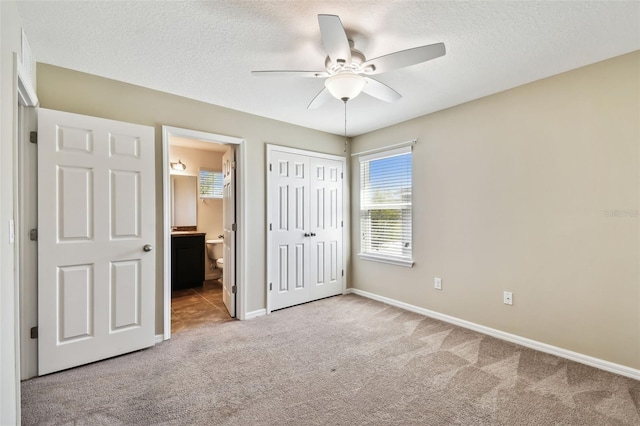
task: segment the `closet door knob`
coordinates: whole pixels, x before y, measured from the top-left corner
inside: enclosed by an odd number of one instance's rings
[[[312,232],[311,234],[310,232],[310,236],[314,237],[315,235],[316,237],[316,233]]]
[[[146,252],[148,252],[152,251],[152,246],[148,244],[147,244],[143,246],[143,250]]]
[[[304,233],[304,237],[310,237],[311,235],[312,234],[306,233]]]

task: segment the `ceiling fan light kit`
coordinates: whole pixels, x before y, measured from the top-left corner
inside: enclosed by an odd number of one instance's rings
[[[327,54],[324,71],[252,71],[253,76],[270,76],[285,77],[289,76],[313,78],[327,78],[324,89],[316,95],[307,108],[311,109],[316,108],[328,101],[332,96],[345,102],[356,97],[362,92],[387,102],[393,102],[403,97],[397,92],[388,86],[368,76],[383,73],[424,62],[445,55],[446,51],[444,44],[440,43],[422,46],[392,53],[369,60],[362,53],[354,48],[353,42],[349,40],[339,17],[335,15],[319,14],[318,19],[323,46]]]
[[[328,78],[325,82],[325,86],[334,97],[345,102],[353,99],[361,93],[367,83],[366,79],[360,75],[347,71],[343,71]]]

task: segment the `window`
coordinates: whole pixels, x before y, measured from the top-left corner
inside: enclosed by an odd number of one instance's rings
[[[200,198],[223,198],[223,177],[222,172],[217,172],[204,169],[201,169],[199,173],[199,192]]]
[[[411,147],[403,147],[360,157],[360,186],[361,228],[362,236],[360,257],[369,260],[375,260],[407,266],[413,266],[412,253],[412,158]]]

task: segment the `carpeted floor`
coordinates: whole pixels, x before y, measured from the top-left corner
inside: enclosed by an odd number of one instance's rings
[[[640,425],[640,382],[535,351],[351,294],[331,298],[283,310],[249,321],[231,321],[185,331],[150,349],[27,381],[22,384],[22,424],[95,425],[453,425]]]

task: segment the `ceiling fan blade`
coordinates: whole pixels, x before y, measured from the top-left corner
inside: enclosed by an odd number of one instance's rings
[[[351,50],[346,33],[339,17],[334,15],[319,14],[318,18],[323,45],[325,50],[333,63],[336,63],[343,60],[347,64],[351,64]]]
[[[314,109],[318,108],[327,102],[328,100],[334,98],[326,87],[323,90],[318,93],[310,103],[307,108],[308,109]]]
[[[366,70],[367,67],[373,67],[372,71],[364,71],[369,75],[378,74],[428,61],[436,58],[445,55],[446,51],[444,43],[438,43],[400,51],[369,60],[362,64],[362,68]]]
[[[281,77],[301,77],[322,78],[330,76],[326,71],[306,71],[284,70],[275,70],[271,71],[253,71],[250,73],[254,76]]]
[[[387,102],[394,102],[398,100],[403,97],[399,93],[385,84],[378,81],[374,79],[368,77],[364,77],[367,82],[363,89],[363,92],[369,95]]]

